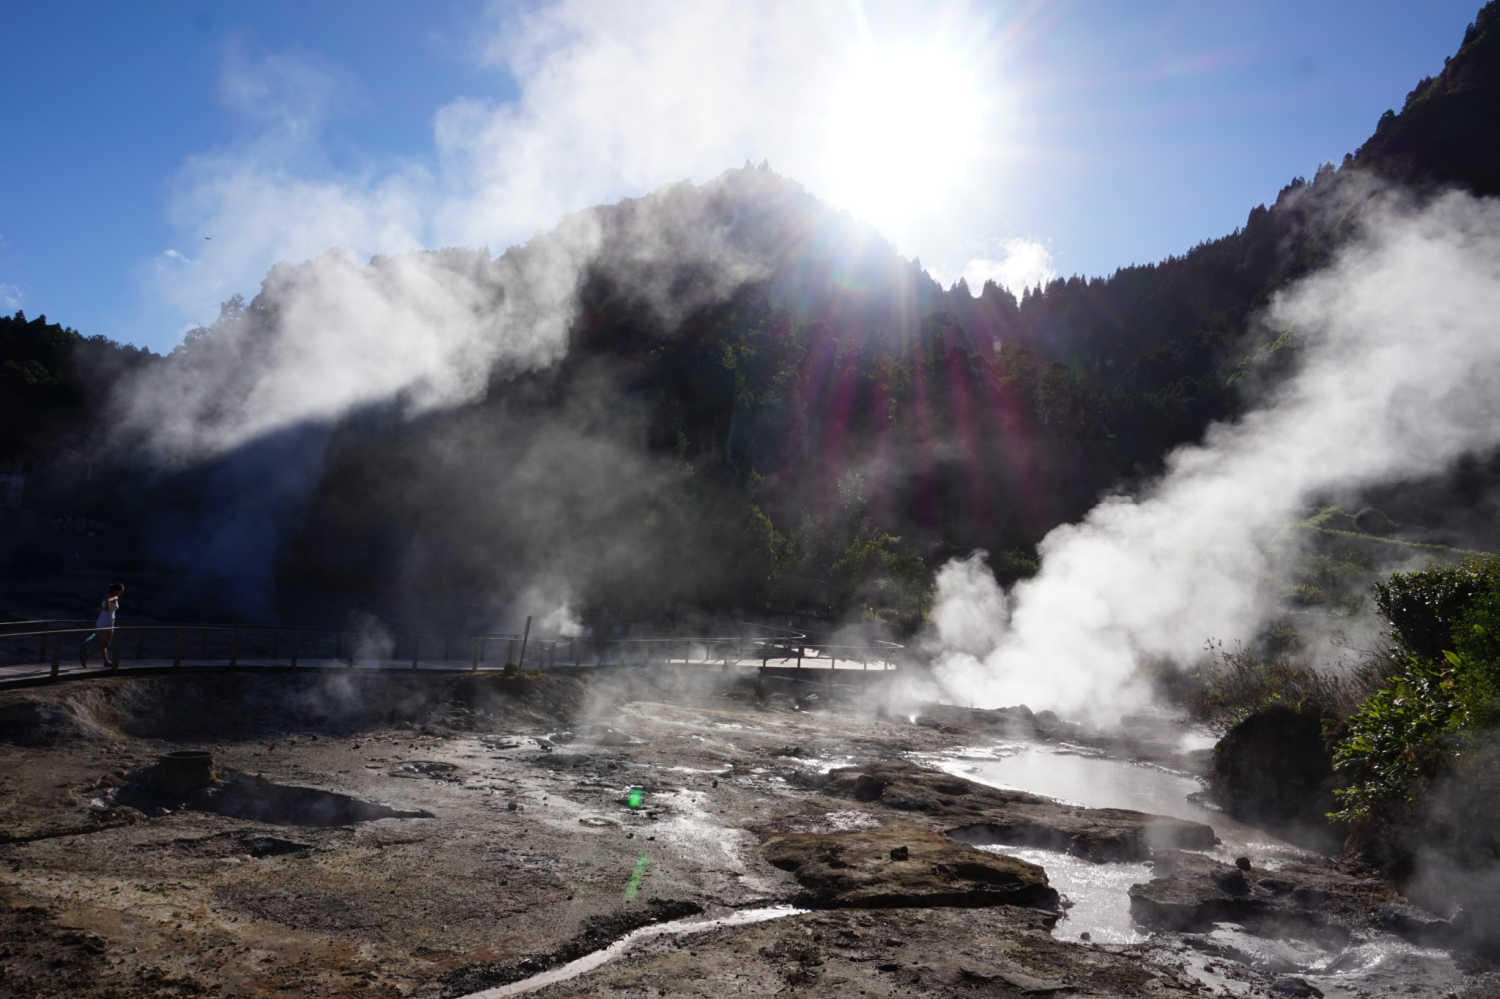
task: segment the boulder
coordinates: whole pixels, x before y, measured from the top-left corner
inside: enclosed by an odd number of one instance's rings
[[[1306,845],[1327,849],[1334,845],[1335,835],[1325,815],[1337,807],[1331,791],[1335,785],[1330,745],[1324,736],[1325,714],[1312,710],[1298,711],[1284,705],[1274,705],[1254,713],[1233,727],[1215,747],[1210,774],[1210,791],[1225,811],[1241,821],[1269,828]]]
[[[1330,862],[1312,858],[1265,874],[1225,864],[1199,853],[1162,854],[1154,863],[1153,880],[1132,886],[1129,892],[1132,918],[1147,929],[1207,933],[1218,922],[1235,922],[1260,935],[1310,937],[1340,946],[1355,935],[1374,930],[1393,932],[1413,942],[1428,945],[1451,939],[1449,923],[1406,903],[1390,886],[1377,877],[1341,870]]]
[[[1058,896],[1041,867],[1014,858],[982,851],[946,838],[935,830],[914,824],[897,823],[870,829],[821,833],[792,833],[769,836],[761,850],[772,865],[791,872],[805,891],[797,903],[818,908],[963,907],[1014,905],[1057,912]]]

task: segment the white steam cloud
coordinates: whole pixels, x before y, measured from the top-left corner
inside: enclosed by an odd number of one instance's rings
[[[580,269],[598,248],[599,232],[587,216],[578,216],[559,238],[539,244],[539,251],[491,259],[488,253],[404,254],[361,265],[335,250],[299,266],[277,265],[262,283],[260,311],[225,314],[215,334],[188,343],[131,388],[122,417],[125,427],[145,433],[156,451],[177,458],[198,458],[306,420],[330,420],[356,406],[402,395],[409,413],[477,398],[497,363],[521,371],[553,363],[563,354]]]
[[[1042,242],[1016,237],[1004,241],[1002,245],[1003,254],[999,259],[977,258],[969,260],[961,275],[974,297],[980,295],[986,282],[992,281],[1019,299],[1027,290],[1045,285],[1057,276],[1051,253]]]
[[[939,575],[935,620],[938,675],[953,696],[982,707],[1020,703],[1108,720],[1140,707],[1148,697],[1136,666],[1155,657],[1191,662],[1207,638],[1245,636],[1265,620],[1276,594],[1275,536],[1310,497],[1324,491],[1437,473],[1466,452],[1492,448],[1500,441],[1500,335],[1500,203],[1452,192],[1419,209],[1391,194],[1369,200],[1360,236],[1340,252],[1330,266],[1274,297],[1267,316],[1270,327],[1292,331],[1302,351],[1301,369],[1262,406],[1232,424],[1213,426],[1202,443],[1173,453],[1164,478],[1140,496],[1106,498],[1079,523],[1055,528],[1040,544],[1041,572],[1003,595],[979,556],[946,566]]]
[[[595,268],[648,305],[664,330],[676,324],[685,312],[723,298],[745,281],[766,274],[770,264],[760,251],[734,243],[731,222],[716,215],[715,199],[732,186],[742,195],[758,183],[777,183],[770,174],[744,170],[698,189],[681,184],[608,213],[577,212],[548,234],[494,259],[488,251],[450,250],[377,257],[363,266],[336,249],[300,265],[279,264],[267,275],[251,307],[223,314],[210,335],[194,337],[128,387],[119,402],[118,425],[164,459],[193,460],[218,454],[271,433],[309,422],[326,423],[360,406],[395,400],[405,416],[473,401],[485,393],[492,375],[546,368],[565,355],[581,282]],[[684,265],[695,269],[690,289],[671,283]]]
[[[930,261],[956,271],[964,258],[939,259],[937,248],[964,245],[960,233],[1000,180],[1019,170],[975,145],[1016,116],[1003,73],[1012,42],[1000,28],[998,14],[973,0],[948,0],[938,9],[891,3],[839,4],[565,0],[493,7],[470,28],[472,53],[504,99],[461,95],[432,109],[430,144],[410,148],[402,157],[338,155],[341,124],[375,113],[355,79],[312,55],[257,54],[240,45],[227,53],[219,91],[241,128],[232,141],[189,158],[171,179],[170,220],[189,261],[154,259],[146,269],[153,293],[183,329],[236,293],[246,293],[275,261],[300,262],[340,246],[356,258],[449,246],[505,248],[553,226],[563,214],[689,179],[702,182],[739,163],[767,161],[829,203],[852,210],[908,254],[921,247]],[[878,94],[848,92],[849,73],[873,52],[887,55],[876,67],[904,98],[901,108],[884,106]],[[919,177],[891,170],[905,161],[922,165]],[[871,117],[879,126],[850,129]],[[944,156],[924,155],[937,142]],[[933,144],[912,140],[933,132]]]

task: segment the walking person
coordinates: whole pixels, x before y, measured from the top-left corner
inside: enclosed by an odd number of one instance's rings
[[[111,661],[110,648],[121,596],[125,590],[122,583],[116,582],[109,585],[105,598],[101,602],[95,625],[96,630],[83,641],[80,650],[80,666],[86,668],[91,644],[97,640],[105,665],[111,668],[118,668],[119,663],[117,651]]]

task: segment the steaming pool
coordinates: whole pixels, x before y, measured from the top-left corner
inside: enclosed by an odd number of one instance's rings
[[[998,788],[1024,791],[1085,807],[1130,809],[1206,823],[1213,827],[1221,842],[1209,855],[1230,864],[1238,856],[1249,856],[1263,869],[1272,869],[1307,853],[1195,801],[1203,785],[1195,778],[1159,766],[1123,761],[1086,747],[1016,741],[921,758],[923,762],[955,775]],[[1108,943],[1136,943],[1149,939],[1130,919],[1128,892],[1131,885],[1151,880],[1151,868],[1145,863],[1092,863],[1055,851],[1028,848],[988,847],[1044,867],[1053,886],[1072,904],[1054,931],[1058,937]]]
[[[1206,854],[1226,863],[1247,855],[1259,869],[1273,870],[1310,853],[1240,822],[1198,801],[1203,786],[1197,778],[1156,765],[1120,760],[1088,747],[1015,740],[969,748],[953,753],[917,756],[917,761],[992,787],[1029,792],[1080,806],[1132,809],[1205,823],[1213,828],[1221,843]],[[1239,958],[1264,973],[1299,975],[1330,999],[1387,994],[1397,986],[1414,994],[1443,994],[1462,978],[1449,953],[1413,945],[1393,936],[1375,935],[1351,941],[1347,947],[1326,948],[1306,941],[1257,937],[1232,923],[1219,923],[1204,943]],[[1130,918],[1129,887],[1152,879],[1151,867],[1144,863],[1093,863],[1050,850],[996,846],[983,848],[1039,864],[1069,905],[1053,931],[1057,938],[1104,944],[1157,943]],[[1230,995],[1264,994],[1222,972],[1223,962],[1203,952],[1178,946],[1170,954],[1197,978]]]

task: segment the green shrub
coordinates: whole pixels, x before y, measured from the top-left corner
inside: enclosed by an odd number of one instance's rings
[[[1377,603],[1390,621],[1401,663],[1400,671],[1361,704],[1348,720],[1346,734],[1334,750],[1335,769],[1347,783],[1334,792],[1342,808],[1335,817],[1355,822],[1401,823],[1410,819],[1435,780],[1447,772],[1471,744],[1475,735],[1500,720],[1500,560],[1474,558],[1458,566],[1434,567],[1414,573],[1397,574],[1375,587]]]
[[[1334,817],[1355,823],[1377,817],[1398,822],[1458,749],[1456,735],[1468,725],[1468,716],[1455,694],[1459,681],[1456,665],[1444,660],[1442,664],[1413,657],[1407,661],[1405,669],[1365,701],[1348,720],[1344,737],[1334,749],[1334,769],[1346,783],[1333,792],[1341,807]]]
[[[1427,659],[1437,659],[1444,651],[1454,649],[1453,627],[1481,593],[1500,585],[1500,558],[1469,558],[1457,566],[1433,566],[1417,572],[1393,574],[1387,582],[1374,584],[1375,603],[1390,625],[1395,638],[1410,654]]]

